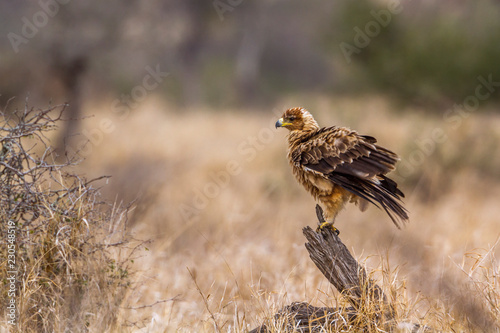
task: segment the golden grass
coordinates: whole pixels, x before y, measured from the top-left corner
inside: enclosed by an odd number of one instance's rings
[[[200,108],[181,112],[152,99],[123,119],[94,108],[89,109],[96,117],[85,120],[83,127],[89,131],[96,128],[103,117],[110,118],[116,127],[91,149],[79,171],[89,178],[105,174],[113,176],[103,191],[112,200],[139,200],[131,221],[135,238],[153,240],[150,250],[134,262],[140,284],[127,295],[126,304],[117,314],[118,331],[171,332],[245,332],[270,319],[282,307],[295,301],[305,301],[317,306],[337,306],[342,300],[308,258],[301,230],[303,226],[315,224],[314,201],[293,179],[286,158],[285,132],[273,128],[278,114],[286,107],[301,105],[308,108],[322,125],[344,125],[378,138],[380,144],[399,153],[407,167],[403,173],[397,171],[395,176],[406,195],[405,203],[410,213],[410,224],[398,231],[385,214],[373,207],[361,214],[353,205],[340,214],[337,223],[343,241],[362,262],[393,302],[399,320],[428,326],[443,331],[467,331],[498,330],[500,296],[498,270],[498,217],[500,213],[499,160],[500,116],[486,113],[473,113],[456,128],[444,120],[440,111],[433,117],[419,110],[403,110],[396,112],[391,104],[378,97],[328,99],[304,96],[299,104],[293,97],[278,104],[280,110],[208,110]],[[427,153],[425,144],[436,128],[441,128],[447,138],[435,143],[432,152]]]
[[[53,159],[45,137],[57,124],[59,107],[42,111],[28,110],[20,111],[11,118],[4,118],[0,125],[1,164],[0,191],[0,252],[1,256],[0,267],[2,274],[0,295],[3,331],[20,332],[106,331],[118,326],[116,320],[123,299],[132,284],[130,266],[131,255],[134,251],[126,229],[126,209],[105,204],[93,183],[70,173],[72,162],[56,163]]]
[[[340,124],[377,137],[380,143],[398,152],[406,163],[432,134],[435,128],[441,128],[446,135],[421,162],[411,164],[412,172],[398,173],[396,177],[405,193],[411,221],[402,231],[396,230],[384,213],[373,207],[363,214],[352,206],[340,215],[337,222],[344,242],[367,266],[397,305],[398,318],[444,330],[471,330],[489,327],[497,321],[496,306],[490,305],[498,301],[496,247],[500,189],[498,183],[500,175],[493,161],[499,161],[498,147],[490,143],[499,141],[500,116],[475,113],[454,129],[439,115],[431,117],[419,110],[391,111],[393,107],[383,99],[368,97],[357,100],[309,98],[310,104],[285,101],[279,110],[246,110],[239,112],[200,109],[178,113],[163,104],[152,101],[126,119],[116,121],[116,128],[88,158],[86,163],[93,166],[92,174],[119,174],[111,183],[110,193],[117,187],[128,200],[137,195],[140,214],[134,217],[135,231],[140,238],[154,239],[150,254],[137,263],[147,282],[129,301],[139,304],[175,297],[172,301],[130,315],[126,318],[153,318],[145,324],[145,329],[156,332],[183,331],[215,331],[244,332],[271,317],[283,306],[294,301],[305,301],[317,305],[335,306],[338,296],[307,256],[300,228],[315,223],[314,202],[293,180],[285,155],[285,131],[274,130],[273,123],[284,107],[299,105],[308,107],[322,124]],[[482,260],[483,265],[471,275],[463,273]],[[231,175],[227,163],[238,166]],[[476,253],[476,262],[467,258],[470,252]],[[132,188],[123,189],[129,181]],[[208,197],[199,194],[207,191]]]

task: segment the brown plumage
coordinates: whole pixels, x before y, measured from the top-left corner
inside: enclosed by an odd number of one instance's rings
[[[276,127],[284,127],[291,131],[288,136],[288,157],[294,176],[312,195],[323,206],[326,221],[333,225],[336,216],[347,202],[353,202],[359,205],[360,209],[364,210],[369,202],[385,210],[397,227],[408,220],[407,210],[402,206],[401,198],[405,196],[397,187],[396,183],[385,175],[394,169],[399,157],[395,153],[376,144],[376,139],[370,136],[360,135],[356,132],[347,128],[334,126],[321,129],[310,113],[306,109],[298,107],[286,110],[281,118],[276,123]]]

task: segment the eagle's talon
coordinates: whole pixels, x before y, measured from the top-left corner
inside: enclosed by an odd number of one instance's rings
[[[338,236],[340,233],[339,229],[338,229],[331,224],[332,223],[326,222],[324,222],[320,224],[317,229],[316,232],[320,232],[322,230],[326,227],[327,228],[331,228],[332,231]]]

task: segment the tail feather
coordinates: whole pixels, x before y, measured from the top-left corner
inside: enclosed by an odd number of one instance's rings
[[[381,179],[382,186],[392,193],[396,194],[398,196],[403,198],[405,197],[404,193],[397,188],[397,183],[391,179],[383,175],[379,176]]]
[[[401,199],[405,195],[397,188],[397,184],[389,178],[382,176],[378,182],[366,179],[359,178],[348,174],[338,173],[334,172],[329,175],[330,180],[356,195],[364,199],[378,207],[383,209],[389,216],[393,222],[398,228],[409,219],[406,209],[403,207]]]

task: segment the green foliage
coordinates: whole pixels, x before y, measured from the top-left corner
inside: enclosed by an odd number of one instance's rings
[[[359,66],[361,75],[356,78],[355,85],[366,86],[373,90],[389,93],[407,102],[419,102],[436,105],[451,101],[460,102],[469,95],[474,95],[479,76],[485,77],[492,75],[493,81],[500,82],[500,68],[497,63],[500,58],[500,7],[492,1],[479,3],[418,6],[412,6],[408,3],[401,2],[402,11],[392,15],[389,25],[380,28],[380,33],[370,38],[369,45],[359,48],[359,53],[353,53],[351,66]],[[335,17],[335,23],[340,25],[337,38],[353,45],[356,37],[354,27],[358,27],[364,32],[369,21],[376,22],[371,11],[387,10],[388,6],[378,5],[369,1],[345,3]],[[488,100],[499,99],[500,95],[495,91]]]

